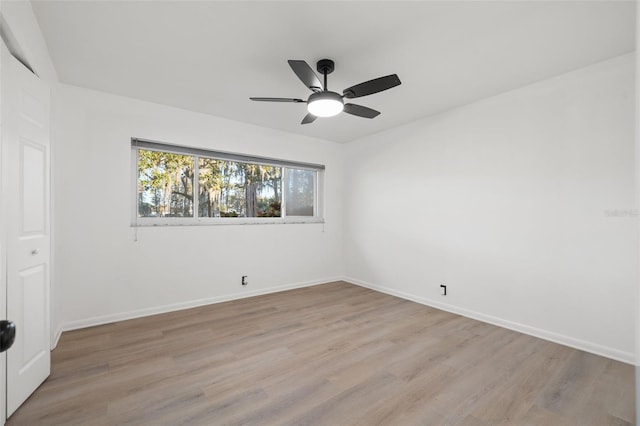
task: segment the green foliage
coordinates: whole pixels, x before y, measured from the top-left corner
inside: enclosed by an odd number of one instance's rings
[[[260,216],[279,217],[282,188],[282,168],[273,166],[204,158],[198,158],[198,217],[236,217],[240,216],[253,217]],[[194,196],[193,192],[195,163],[196,158],[192,156],[139,149],[138,154],[138,215],[145,217],[158,217],[193,216]]]
[[[232,210],[233,211],[225,212],[220,212],[220,217],[238,217],[238,213]]]
[[[281,203],[278,201],[274,201],[265,207],[261,207],[257,215],[259,217],[281,217]]]
[[[138,155],[139,208],[138,213],[142,216],[191,216],[193,204],[193,157],[185,155],[156,151],[139,150]]]

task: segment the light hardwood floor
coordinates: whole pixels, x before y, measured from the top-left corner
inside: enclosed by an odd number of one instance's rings
[[[342,282],[337,282],[64,333],[52,356],[52,375],[8,421],[8,425],[66,424],[103,425],[129,424],[248,425],[441,425],[631,425],[634,417],[633,370],[632,366],[438,310]]]

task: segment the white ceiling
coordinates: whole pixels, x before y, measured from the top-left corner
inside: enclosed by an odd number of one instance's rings
[[[338,142],[346,142],[467,103],[635,50],[635,3],[631,1],[436,1],[384,2],[352,1],[335,2],[321,1],[255,2],[235,1],[33,1],[33,7],[62,82]],[[305,104],[250,102],[250,96],[307,98],[310,93],[288,67],[287,59],[304,59],[315,69],[315,61],[326,57],[336,61],[336,71],[329,76],[329,88],[339,92],[348,86],[387,74],[398,73],[403,85],[384,92],[352,101],[383,112],[373,120],[343,114],[303,126],[299,124],[306,112]]]

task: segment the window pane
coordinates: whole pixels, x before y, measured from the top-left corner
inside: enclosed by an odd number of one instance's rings
[[[286,216],[314,216],[315,185],[314,182],[315,171],[296,169],[291,169],[287,168],[286,195]]]
[[[242,171],[245,177],[246,209],[246,217],[280,217],[281,177],[281,168],[247,163],[239,163]]]
[[[256,188],[257,208],[256,216],[261,217],[281,217],[282,178],[282,168],[273,166],[258,166],[261,176],[258,184]]]
[[[194,160],[192,156],[156,151],[150,151],[139,149],[138,154],[138,217],[193,217],[193,190]]]
[[[199,217],[240,217],[244,216],[245,206],[244,176],[240,171],[239,165],[235,162],[205,158],[199,158]]]
[[[198,181],[199,201],[199,208],[198,217],[214,217],[219,216],[220,210],[220,202],[222,194],[222,190],[224,179],[224,166],[221,161],[211,159],[199,158],[199,177]]]
[[[280,209],[282,189],[281,177],[282,169],[278,167],[204,158],[199,158],[199,217],[281,217]]]

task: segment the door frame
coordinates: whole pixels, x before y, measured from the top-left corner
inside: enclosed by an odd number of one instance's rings
[[[0,199],[0,319],[6,319],[7,296],[6,285],[6,276],[7,272],[6,263],[6,203],[4,200],[7,198],[3,196]],[[6,418],[7,391],[6,370],[6,352],[0,353],[0,425],[4,425]],[[0,159],[0,165],[4,165],[4,127],[3,117],[4,101],[1,100],[7,98],[1,94],[5,86],[0,83]],[[8,59],[9,51],[4,42],[4,40],[0,39],[0,82],[3,76],[6,71],[2,64],[6,64],[6,60]],[[6,179],[4,175],[6,168],[1,166],[2,172],[0,175],[0,194],[4,195],[6,191],[5,185]]]

